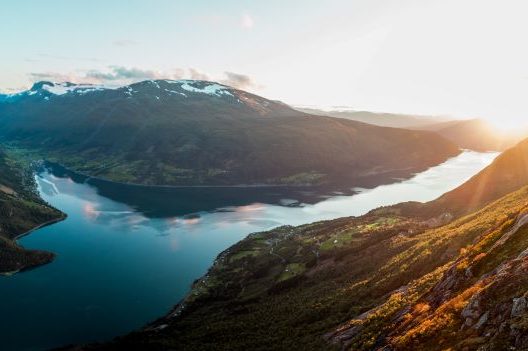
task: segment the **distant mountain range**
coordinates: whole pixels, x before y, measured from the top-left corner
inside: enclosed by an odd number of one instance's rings
[[[0,100],[0,117],[3,127],[0,131],[0,141],[36,151],[44,158],[55,161],[84,174],[121,182],[164,185],[236,185],[241,184],[320,185],[337,184],[349,186],[375,185],[396,177],[404,177],[439,163],[460,152],[454,144],[431,132],[384,128],[348,120],[305,114],[277,101],[272,101],[246,92],[213,82],[185,80],[150,80],[122,87],[108,87],[67,83],[38,82],[29,90],[16,94],[3,96]]]
[[[470,149],[478,151],[501,151],[507,149],[528,136],[528,130],[521,128],[517,130],[508,132],[500,130],[484,120],[480,119],[473,119],[469,120],[460,120],[443,122],[414,128],[415,129],[434,131],[447,139],[452,141],[461,147],[466,149]]]
[[[327,111],[313,108],[295,107],[300,111],[313,114],[353,120],[380,126],[418,130],[425,130],[435,132],[453,142],[460,147],[464,149],[469,149],[477,151],[502,151],[514,145],[521,140],[528,136],[528,129],[522,129],[508,132],[502,131],[484,120],[480,119],[458,120],[449,120],[445,118],[426,116],[372,112],[362,111],[338,110]]]
[[[447,119],[438,117],[401,114],[363,111],[357,111],[337,108],[334,110],[326,110],[315,108],[294,106],[294,108],[300,111],[311,114],[325,116],[348,119],[361,122],[379,126],[410,129],[412,128],[427,127],[434,124],[445,122],[448,120]]]

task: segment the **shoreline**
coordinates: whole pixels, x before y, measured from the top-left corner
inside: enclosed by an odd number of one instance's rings
[[[193,283],[191,283],[186,290],[186,292],[181,299],[174,300],[174,302],[162,313],[160,313],[158,317],[144,324],[141,327],[133,329],[104,341],[105,343],[110,342],[116,338],[122,337],[132,333],[152,330],[153,331],[164,329],[165,322],[178,319],[180,313],[186,310],[186,301],[193,289]],[[214,267],[219,257],[221,257],[223,252],[220,252],[202,274],[199,274],[195,281],[207,276],[207,274],[212,267]],[[35,230],[45,225],[44,223],[23,234],[29,234],[33,230]],[[80,182],[84,180],[83,178],[79,178]],[[51,225],[54,221],[49,221]],[[400,183],[400,180],[396,181]],[[59,221],[59,219],[55,220],[55,221]],[[247,234],[251,236],[251,233]],[[229,248],[225,249],[229,251]],[[71,171],[73,173],[77,172]],[[433,166],[428,168],[435,167]]]
[[[10,277],[30,269],[38,268],[39,267],[53,262],[56,256],[56,254],[52,252],[44,251],[36,249],[29,249],[20,244],[18,241],[22,238],[32,233],[37,230],[45,227],[62,221],[66,219],[68,215],[61,211],[62,215],[58,218],[53,219],[37,225],[30,229],[10,239],[5,239],[13,243],[13,245],[17,247],[24,252],[29,252],[36,251],[49,253],[53,257],[47,262],[45,262],[34,265],[25,266],[21,268],[14,270],[10,271],[0,272],[0,277]]]
[[[305,184],[267,184],[263,183],[251,184],[216,185],[213,184],[209,185],[188,185],[146,184],[117,181],[106,178],[91,175],[71,168],[61,163],[43,159],[44,167],[46,163],[58,166],[71,173],[86,177],[86,181],[93,180],[119,185],[123,185],[135,187],[170,188],[178,189],[180,188],[184,189],[189,188],[300,188],[304,187],[309,188],[325,187],[325,185]]]
[[[17,242],[17,246],[18,244],[18,240],[28,235],[37,230],[50,225],[60,222],[66,219],[68,216],[67,214],[61,211],[62,215],[60,218],[53,219],[40,224],[16,236],[11,239],[13,242]]]
[[[352,195],[357,192],[353,189],[360,188],[370,189],[381,185],[390,184],[403,181],[411,178],[417,174],[442,164],[450,160],[459,156],[469,150],[460,149],[459,153],[440,162],[429,165],[425,167],[409,167],[405,169],[395,169],[382,171],[369,174],[363,174],[354,181],[360,184],[348,185],[336,183],[320,184],[267,184],[263,183],[251,184],[216,185],[212,184],[206,185],[188,185],[146,184],[117,181],[97,176],[93,176],[66,166],[62,163],[41,159],[44,167],[48,164],[52,166],[57,166],[63,169],[67,172],[80,176],[85,177],[85,181],[89,183],[90,180],[124,186],[147,188],[174,189],[238,189],[280,188],[289,189],[299,189],[306,188],[307,190],[318,189],[333,191],[345,191]],[[371,179],[375,177],[381,177],[380,181],[374,182]],[[401,174],[405,171],[405,175]]]

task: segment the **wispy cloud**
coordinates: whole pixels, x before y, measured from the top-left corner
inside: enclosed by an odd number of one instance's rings
[[[225,73],[226,79],[221,80],[221,83],[230,86],[240,89],[245,90],[260,88],[249,75],[242,74],[226,71]]]
[[[161,71],[134,67],[114,66],[110,66],[104,69],[95,69],[68,73],[46,72],[38,72],[30,73],[29,77],[31,81],[42,81],[82,83],[118,85],[124,85],[144,80],[157,79],[186,79],[216,81],[239,89],[248,90],[257,90],[262,87],[256,83],[252,77],[244,74],[227,71],[221,76],[214,77],[195,68],[190,68],[186,69],[180,68],[176,68],[166,71]]]
[[[0,88],[0,94],[8,94],[17,93],[21,91],[25,90],[25,87],[21,87],[17,88]]]
[[[29,74],[30,80],[35,81],[43,80],[57,82],[63,82],[99,84],[111,84],[116,85],[127,84],[143,80],[154,79],[182,79],[185,75],[184,69],[176,69],[166,72],[132,67],[116,66],[110,66],[105,69],[95,69],[84,71],[78,71],[69,73],[47,72],[34,72]]]
[[[132,80],[161,79],[168,76],[167,74],[160,71],[148,70],[137,68],[129,68],[121,66],[111,66],[109,70],[105,71],[97,70],[92,70],[88,71],[85,75],[87,79],[103,82],[113,81]]]
[[[192,68],[189,69],[190,75],[190,79],[197,80],[210,80],[210,77],[206,74],[201,72],[196,69]]]
[[[77,75],[73,74],[65,74],[54,72],[36,72],[32,73],[29,73],[30,80],[33,81],[43,81],[64,82],[79,82],[77,79]]]
[[[246,13],[241,16],[240,24],[242,28],[246,29],[250,29],[254,27],[255,23],[254,19],[253,18],[250,14]]]

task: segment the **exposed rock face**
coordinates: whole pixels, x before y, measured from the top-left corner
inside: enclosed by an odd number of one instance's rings
[[[462,318],[465,320],[464,325],[466,327],[471,327],[481,314],[481,309],[479,295],[474,295],[470,300],[469,302],[463,310],[461,314]]]
[[[477,237],[470,249],[462,251],[458,258],[452,262],[435,285],[420,298],[392,314],[392,319],[387,320],[390,324],[384,326],[388,331],[373,345],[372,350],[476,350],[481,351],[490,350],[528,349],[528,267],[528,216],[523,208],[514,218],[484,232]],[[350,339],[359,340],[364,330],[368,328],[363,314],[340,328],[334,334],[329,334],[330,340],[341,345],[345,349],[355,350]],[[371,315],[382,309],[383,304],[367,312]]]
[[[489,311],[486,311],[480,318],[477,323],[474,327],[476,329],[481,329],[485,324],[488,320],[489,316]]]
[[[517,298],[514,298],[513,300],[511,314],[512,317],[518,317],[526,313],[527,303],[527,301],[526,297],[521,297]]]

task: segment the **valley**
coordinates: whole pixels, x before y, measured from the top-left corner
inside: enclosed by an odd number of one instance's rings
[[[0,351],[528,351],[528,124],[526,120],[528,1],[342,0],[311,1],[27,0],[2,2],[0,13],[0,232]]]
[[[406,203],[378,208],[362,216],[343,218],[293,227],[287,226],[253,234],[220,254],[207,274],[195,282],[190,293],[170,314],[143,329],[107,344],[86,346],[86,350],[125,350],[133,345],[146,349],[182,348],[192,350],[266,349],[266,345],[273,344],[275,349],[294,349],[301,346],[308,350],[339,349],[362,350],[494,350],[525,349],[528,345],[525,335],[526,295],[526,217],[528,189],[525,185],[511,192],[510,183],[489,184],[500,179],[498,174],[526,181],[526,162],[521,158],[509,157],[524,152],[522,142],[500,156],[489,166],[470,180],[438,199],[424,204]],[[476,186],[482,190],[462,212],[454,201],[452,209],[446,199],[458,199]]]
[[[286,225],[296,225],[354,215],[358,216],[374,208],[409,200],[428,201],[459,185],[492,161],[497,155],[467,152],[408,180],[359,191],[353,195],[328,194],[325,198],[308,188],[248,188],[241,192],[239,188],[192,188],[138,187],[107,182],[75,174],[58,167],[43,169],[36,178],[40,195],[48,202],[68,214],[68,218],[60,223],[40,229],[19,241],[27,249],[38,249],[56,253],[55,261],[51,264],[0,280],[0,288],[4,297],[0,309],[13,316],[9,326],[1,331],[5,350],[38,349],[108,340],[140,328],[168,312],[180,299],[184,298],[193,282],[207,271],[217,255],[250,234]],[[40,291],[36,299],[34,291]],[[52,322],[49,315],[55,315]]]
[[[268,333],[257,338],[258,330],[271,330],[264,315],[273,306],[281,306],[276,327],[287,331],[303,317],[305,328],[294,339],[272,330],[277,348],[293,348],[297,342],[313,349],[332,347],[332,342],[349,343],[348,337],[319,335],[368,307],[373,308],[394,288],[394,281],[365,286],[365,278],[431,236],[430,232],[515,189],[526,181],[521,165],[514,171],[517,182],[506,188],[494,187],[496,193],[483,192],[469,207],[465,201],[473,183],[480,188],[484,181],[501,181],[479,173],[462,188],[451,191],[490,163],[498,154],[459,150],[457,145],[434,132],[382,127],[342,119],[300,113],[283,104],[211,82],[156,80],[115,88],[41,82],[28,91],[1,98],[0,111],[5,127],[0,133],[0,140],[26,176],[10,177],[19,183],[4,181],[0,190],[15,203],[19,191],[48,209],[47,202],[69,215],[64,222],[40,230],[14,243],[16,230],[10,229],[0,256],[8,273],[54,261],[51,265],[0,280],[0,287],[9,302],[0,308],[17,316],[3,332],[4,346],[14,350],[88,344],[80,348],[128,349],[137,344],[145,348],[207,348],[206,335],[212,331],[223,337],[212,339],[211,349],[254,348],[268,341]],[[170,310],[178,299],[183,299],[173,312],[145,329],[108,344],[93,345],[89,342],[106,341],[140,328]],[[408,276],[394,275],[395,282],[406,278],[409,284],[434,268],[424,263],[420,270]],[[363,288],[357,299],[349,299],[344,283]],[[414,302],[434,281],[427,277],[427,285],[419,287],[405,303]],[[240,322],[255,326],[236,344]],[[319,306],[307,317],[295,310],[308,303]],[[43,317],[33,319],[17,311],[30,306]],[[192,322],[207,320],[207,334]],[[92,290],[103,282],[106,294]],[[46,292],[29,304],[36,290]],[[36,172],[37,194],[31,178],[31,171]],[[66,218],[58,212],[48,223]],[[284,311],[296,316],[293,320],[281,316]],[[50,313],[57,316],[54,323],[46,322]],[[215,262],[205,277],[193,282]],[[238,311],[233,324],[228,321],[234,310]],[[455,256],[441,256],[445,265]],[[334,289],[322,299],[320,292]],[[496,163],[502,163],[507,154],[498,157]],[[98,263],[86,266],[95,256]],[[33,160],[46,160],[32,167]]]
[[[432,132],[385,128],[347,120],[306,114],[295,110],[285,104],[216,83],[204,81],[149,80],[113,89],[103,87],[36,82],[30,90],[6,96],[0,103],[0,114],[3,125],[0,135],[0,142],[33,151],[37,157],[58,163],[83,174],[124,183],[148,185],[304,185],[350,187],[369,187],[388,182],[395,178],[407,178],[461,153],[456,145]]]

